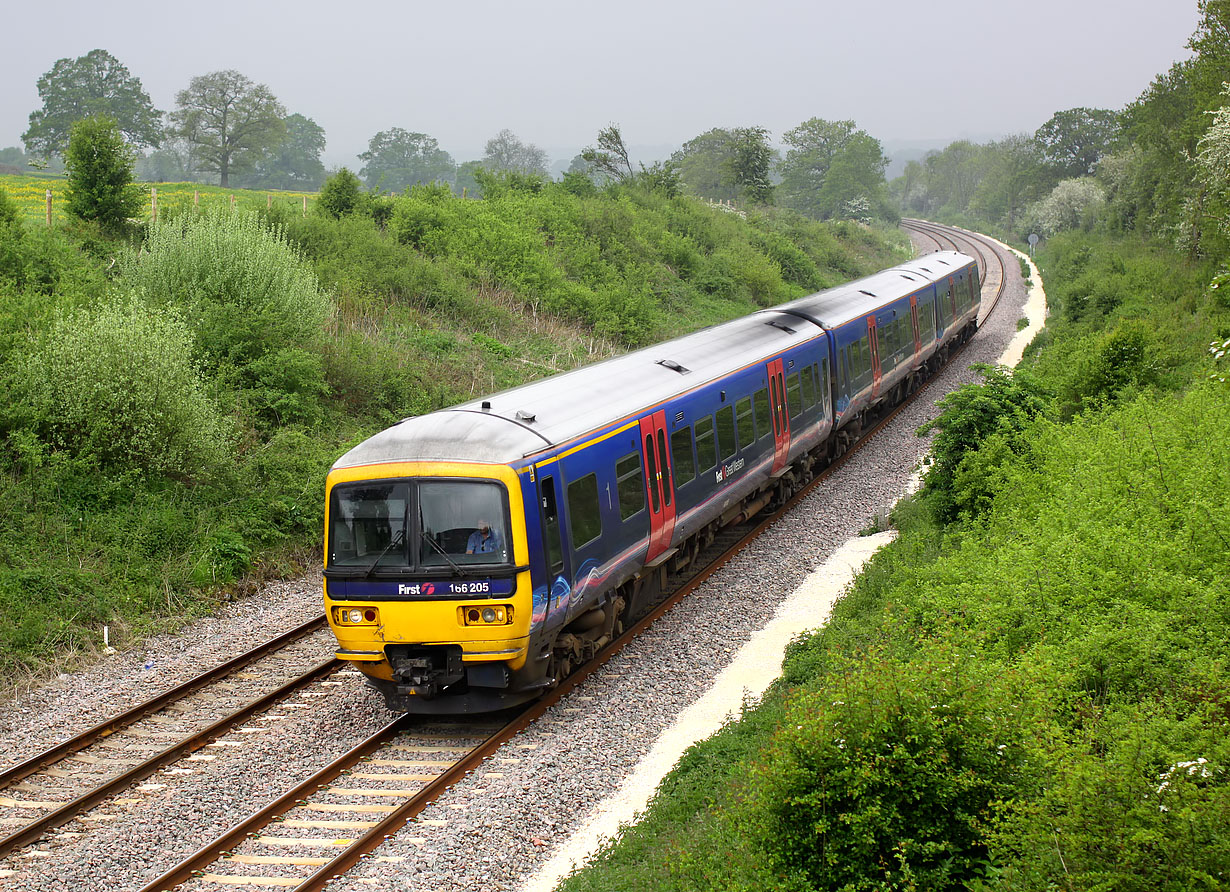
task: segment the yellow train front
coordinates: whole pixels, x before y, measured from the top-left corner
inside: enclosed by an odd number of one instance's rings
[[[531,659],[530,543],[526,531],[523,487],[518,471],[498,458],[522,455],[540,439],[492,415],[452,411],[404,421],[360,444],[336,462],[327,479],[325,598],[327,617],[338,641],[337,657],[354,663],[396,711],[442,713],[485,712],[513,705],[538,695],[546,684],[547,659]]]

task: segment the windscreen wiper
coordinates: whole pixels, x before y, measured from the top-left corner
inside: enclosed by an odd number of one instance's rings
[[[424,530],[420,530],[420,537],[432,547],[438,554],[444,558],[457,575],[464,577],[469,575],[466,571],[449,557],[448,553]]]
[[[369,578],[374,571],[381,560],[388,554],[391,549],[397,545],[405,542],[405,534],[404,529],[400,529],[394,536],[363,574],[363,578]]]

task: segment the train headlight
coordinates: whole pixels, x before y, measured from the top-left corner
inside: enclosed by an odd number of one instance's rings
[[[459,608],[459,621],[466,626],[485,625],[506,625],[511,623],[513,618],[513,607],[506,605],[479,607],[475,606]]]
[[[353,626],[360,625],[367,625],[371,626],[378,625],[379,619],[379,614],[377,609],[373,607],[363,608],[334,608],[333,614],[334,622],[339,625]]]

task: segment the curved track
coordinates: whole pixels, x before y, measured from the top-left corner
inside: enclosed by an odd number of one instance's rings
[[[833,463],[769,516],[727,528],[694,565],[702,569],[670,580],[671,589],[649,614],[604,648],[595,659],[581,666],[545,697],[523,709],[504,716],[501,727],[492,727],[491,716],[470,723],[463,720],[440,721],[414,715],[398,718],[288,792],[239,823],[141,890],[151,892],[179,887],[194,889],[240,884],[318,890],[376,850],[380,843],[406,825],[446,790],[466,776],[581,683],[779,519],[835,471],[925,389],[925,385],[878,420],[847,454]],[[1003,267],[997,252],[977,236],[913,220],[902,225],[935,243],[938,251],[950,246],[978,258],[983,284],[980,324],[994,310],[1004,289]],[[964,348],[956,348],[949,361],[954,362]]]

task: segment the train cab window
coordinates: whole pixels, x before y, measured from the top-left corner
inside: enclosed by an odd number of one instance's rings
[[[737,450],[735,431],[734,413],[732,407],[728,405],[719,410],[716,415],[716,423],[717,443],[722,459],[733,457]]]
[[[810,408],[814,406],[816,401],[815,394],[815,385],[814,381],[815,371],[815,364],[807,366],[801,372],[802,396],[804,408]]]
[[[707,471],[716,464],[717,454],[714,432],[714,425],[712,416],[708,416],[697,421],[695,425],[697,464],[698,471]]]
[[[787,401],[790,417],[794,418],[799,415],[803,408],[800,387],[800,373],[796,372],[788,377],[786,381]]]
[[[696,467],[693,455],[693,446],[690,426],[686,426],[673,432],[670,439],[672,464],[676,486],[682,486],[694,479],[696,472]]]
[[[645,491],[641,461],[639,453],[632,453],[620,459],[616,464],[617,492],[621,521],[627,519],[643,510],[645,506]]]
[[[754,398],[755,429],[757,439],[768,436],[772,430],[772,425],[770,417],[770,409],[768,391],[766,387],[755,391]]]
[[[407,485],[400,483],[375,483],[349,486],[339,486],[333,489],[329,537],[329,563],[331,567],[402,565],[407,563],[405,551],[409,494]]]
[[[751,397],[744,397],[736,402],[735,409],[739,444],[745,448],[753,443],[755,439]]]
[[[591,473],[567,485],[569,517],[569,526],[573,550],[578,550],[601,536],[601,515],[596,474]]]

